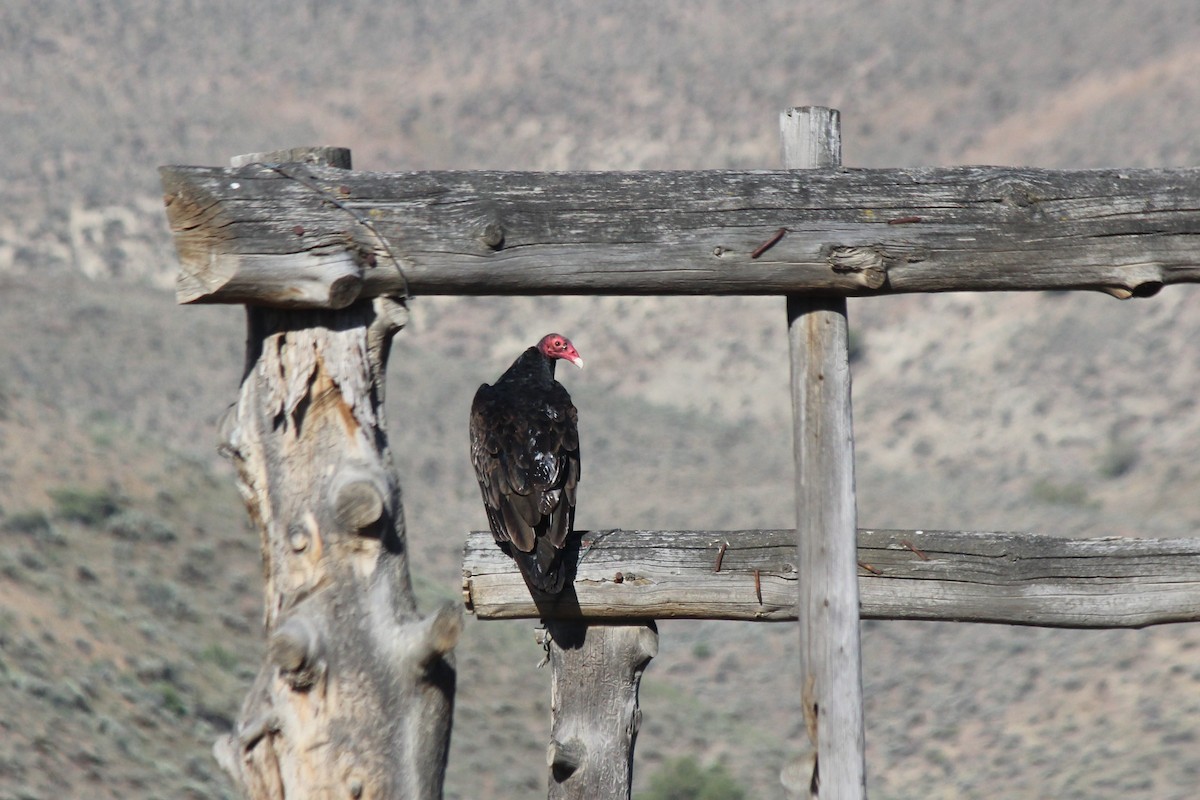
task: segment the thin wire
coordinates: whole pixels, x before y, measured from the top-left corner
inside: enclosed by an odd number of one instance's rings
[[[357,222],[369,230],[387,253],[402,283],[403,295],[399,301],[405,304],[412,296],[407,278],[398,259],[386,239],[379,232],[371,220],[346,204],[336,196],[314,182],[311,176],[303,176],[290,173],[284,169],[283,165],[276,163],[254,162],[246,166],[260,166],[270,170],[283,177],[294,181],[314,192],[348,214]]]

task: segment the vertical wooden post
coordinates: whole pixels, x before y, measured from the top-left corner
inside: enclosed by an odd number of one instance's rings
[[[788,295],[787,299],[797,485],[796,495],[799,574],[799,620],[801,648],[801,692],[807,730],[815,752],[809,788],[810,797],[825,800],[857,800],[865,797],[865,762],[856,545],[857,524],[854,479],[853,442],[846,300],[840,297]],[[835,109],[808,107],[790,109],[781,114],[782,153],[785,169],[838,167],[841,162],[840,117]]]
[[[260,532],[266,582],[265,623],[268,641],[264,660],[232,734],[217,741],[213,753],[246,795],[254,800],[353,798],[357,800],[438,800],[442,795],[455,683],[452,649],[462,628],[461,610],[451,603],[426,618],[418,614],[410,580],[401,494],[383,427],[383,385],[391,339],[404,322],[403,302],[381,297],[354,301],[338,311],[247,307],[247,360],[239,398],[222,423],[222,449],[238,469],[239,489]],[[297,161],[349,167],[348,150],[253,155],[234,161],[288,162],[288,169],[302,169]]]
[[[658,650],[658,633],[654,623],[631,625],[592,625],[570,622],[548,622],[547,627],[549,658],[552,671],[551,699],[552,719],[551,742],[547,750],[547,763],[550,768],[548,800],[629,800],[631,792],[633,751],[641,721],[638,694],[642,672]]]

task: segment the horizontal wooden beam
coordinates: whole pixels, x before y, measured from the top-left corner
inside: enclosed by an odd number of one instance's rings
[[[338,307],[360,296],[387,294],[809,294],[866,295],[901,292],[1095,289],[1123,297],[1151,295],[1165,284],[1200,281],[1200,169],[1061,171],[989,167],[853,170],[634,172],[434,172],[372,173],[301,164],[247,164],[238,168],[161,167],[167,213],[182,266],[179,301]]]
[[[1200,539],[1069,539],[1029,534],[860,529],[859,534],[859,587],[863,619],[966,621],[1077,628],[1135,628],[1156,624],[1200,620]],[[555,603],[535,604],[512,561],[497,548],[489,532],[471,532],[465,546],[464,591],[467,608],[481,618],[613,619],[630,620],[681,618],[777,621],[796,620],[797,591],[795,531],[610,531],[583,532],[575,581]]]

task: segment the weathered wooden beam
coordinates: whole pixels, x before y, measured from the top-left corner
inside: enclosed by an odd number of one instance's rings
[[[948,168],[784,171],[595,172],[355,172],[301,164],[266,164],[260,161],[234,169],[174,166],[160,168],[166,209],[181,263],[180,301],[335,306],[364,295],[419,294],[770,294],[822,292],[843,295],[952,291],[1097,289],[1122,297],[1154,294],[1164,284],[1200,282],[1200,169],[1064,171],[973,166]]]
[[[1024,533],[860,529],[858,534],[859,592],[863,619],[976,622],[1071,628],[1139,628],[1158,624],[1200,621],[1200,539],[1071,539]],[[467,608],[482,619],[538,618],[603,620],[702,619],[757,621],[795,621],[798,590],[795,532],[790,530],[734,531],[609,531],[584,531],[575,580],[556,604],[535,605],[513,562],[497,548],[489,531],[471,533],[466,541],[463,586]]]
[[[795,465],[795,497],[799,583],[800,694],[809,739],[815,754],[808,793],[809,798],[861,799],[866,797],[864,721],[856,550],[857,516],[854,475],[854,447],[846,297],[788,294],[786,304],[790,353]],[[841,165],[840,114],[832,108],[808,107],[788,109],[780,117],[782,157],[788,169],[830,168]]]

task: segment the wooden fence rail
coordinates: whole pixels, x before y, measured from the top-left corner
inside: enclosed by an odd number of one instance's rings
[[[1200,169],[1062,171],[989,167],[660,172],[434,172],[372,173],[306,165],[250,163],[237,169],[173,166],[160,169],[167,212],[182,267],[178,283],[179,301],[342,307],[361,296],[412,294],[779,294],[809,292],[861,295],[907,292],[1098,289],[1123,298],[1153,294],[1165,284],[1200,281]]]
[[[1071,539],[1026,533],[861,529],[858,536],[859,588],[863,618],[998,623],[1069,628],[1138,628],[1157,624],[1200,621],[1200,539]],[[799,588],[794,530],[700,531],[605,530],[582,532],[574,590],[553,604],[535,605],[512,561],[497,549],[489,532],[471,532],[465,545],[463,591],[468,608],[480,619],[543,618],[549,619],[636,620],[683,618],[755,621],[794,621]]]

